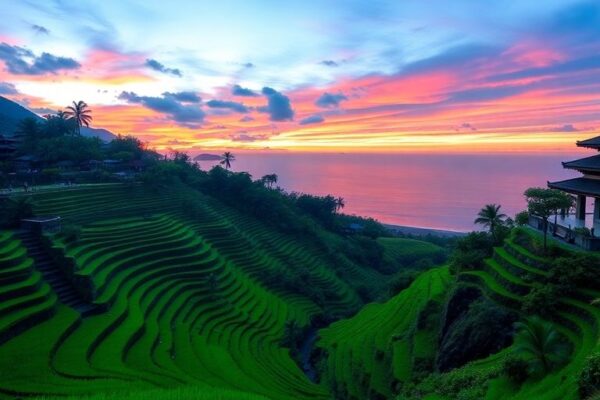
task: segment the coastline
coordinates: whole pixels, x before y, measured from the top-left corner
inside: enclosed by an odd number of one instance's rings
[[[427,236],[427,235],[443,237],[460,237],[465,236],[467,232],[454,231],[448,230],[428,228],[407,226],[382,223],[382,225],[395,234],[400,234],[416,236]]]

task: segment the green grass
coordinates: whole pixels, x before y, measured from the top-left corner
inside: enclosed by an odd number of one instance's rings
[[[424,258],[428,258],[432,259],[438,257],[443,257],[445,250],[441,247],[431,243],[414,239],[396,238],[379,238],[378,241],[384,248],[384,256],[389,262],[402,265],[406,265]]]
[[[25,248],[20,241],[9,231],[0,232],[0,347],[4,341],[12,339],[15,335],[33,328],[36,325],[53,316],[56,306],[56,295],[51,291],[49,286],[43,281],[40,273],[32,268],[33,262],[28,256]]]
[[[110,185],[34,194],[36,213],[63,216],[66,222],[83,226],[81,237],[75,242],[59,236],[53,245],[74,261],[76,278],[93,282],[94,301],[107,307],[105,313],[81,319],[77,313],[64,306],[55,306],[56,298],[35,271],[18,241],[8,232],[0,232],[0,278],[21,274],[0,288],[0,295],[12,299],[0,305],[0,330],[5,320],[8,327],[25,312],[36,313],[49,302],[55,314],[0,346],[0,369],[8,371],[0,382],[0,395],[47,396],[82,395],[110,391],[132,391],[191,385],[212,390],[206,393],[230,395],[225,390],[238,390],[250,398],[297,399],[328,398],[326,389],[309,381],[280,343],[286,322],[292,320],[304,325],[323,310],[333,313],[348,313],[360,307],[360,301],[352,285],[335,274],[327,254],[314,245],[275,232],[260,222],[240,214],[198,193],[200,214],[191,219],[182,212],[181,191],[175,190],[156,193],[140,187]],[[271,271],[285,272],[302,269],[305,283],[334,294],[319,305],[275,281],[264,281]],[[48,300],[27,309],[20,305],[46,295]],[[355,274],[376,280],[378,274]],[[17,310],[2,320],[4,311]],[[16,362],[20,356],[28,357],[27,362]],[[213,287],[208,283],[212,278],[217,284]]]
[[[104,393],[82,397],[40,397],[36,400],[110,400],[145,400],[149,399],[164,400],[183,400],[187,399],[202,400],[267,400],[270,398],[254,394],[231,390],[210,388],[211,387],[197,387],[191,386],[174,389],[150,390],[131,392]]]
[[[356,290],[357,286],[382,287],[390,277],[329,253],[327,248],[302,237],[283,234],[200,193],[192,196],[197,207],[192,219],[182,209],[190,194],[181,189],[154,192],[139,186],[105,185],[39,192],[33,195],[37,214],[62,216],[66,222],[82,226],[78,241],[56,236],[52,245],[74,261],[75,277],[93,283],[93,300],[107,309],[105,313],[85,318],[61,303],[33,266],[24,247],[12,232],[0,232],[0,398],[51,396],[106,400],[114,398],[329,399],[331,388],[342,398],[392,397],[397,386],[414,378],[416,363],[434,359],[437,349],[437,328],[419,326],[423,311],[440,308],[453,279],[445,266],[434,268],[419,275],[412,285],[384,303],[373,303],[363,307]],[[574,345],[571,363],[540,381],[527,382],[519,389],[502,377],[490,381],[486,399],[575,399],[575,379],[586,356],[599,346],[600,309],[589,304],[589,298],[600,297],[598,291],[582,290],[576,297],[560,299],[557,315],[557,328]],[[548,260],[533,254],[510,238],[486,261],[484,270],[465,272],[459,278],[481,288],[486,296],[519,312],[522,300],[536,280],[545,278]],[[320,331],[318,345],[328,352],[322,385],[310,382],[280,343],[288,320],[303,325],[322,313],[353,316],[339,321]],[[380,238],[386,261],[404,266],[445,255],[443,248],[413,239]],[[467,371],[486,371],[499,368],[511,348],[463,367]],[[281,282],[286,276],[299,275],[304,286],[328,295],[318,300]],[[339,240],[323,232],[325,240]],[[424,398],[441,399],[434,392]]]
[[[374,303],[368,305],[352,318],[340,321],[319,332],[320,338],[318,345],[328,351],[328,380],[336,382],[337,390],[341,390],[348,397],[364,398],[368,392],[373,391],[385,396],[391,396],[391,380],[407,381],[412,374],[412,364],[415,357],[430,357],[434,354],[436,343],[431,332],[419,331],[416,324],[419,314],[430,301],[441,302],[450,282],[450,276],[447,267],[439,267],[423,273],[415,280],[411,286],[384,304]]]
[[[530,380],[521,387],[516,387],[504,377],[491,380],[486,399],[543,399],[547,400],[570,399],[577,399],[576,378],[587,355],[598,349],[600,334],[600,307],[589,305],[589,300],[596,297],[597,291],[581,290],[577,299],[566,297],[560,299],[555,322],[556,327],[572,345],[573,349],[570,363],[563,368],[550,374],[540,381]],[[539,266],[548,266],[551,260],[533,254],[528,250],[517,244],[512,237],[506,240],[504,247],[495,248],[493,258],[486,260],[486,271],[472,271],[461,274],[461,279],[477,284],[492,299],[519,311],[525,290],[531,283],[544,278],[549,273]],[[502,358],[491,357],[471,364],[463,368],[478,370],[482,364],[499,367]],[[528,232],[530,238],[538,237]]]

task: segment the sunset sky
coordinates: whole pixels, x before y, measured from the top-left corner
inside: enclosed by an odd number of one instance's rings
[[[78,100],[87,101],[93,110],[93,125],[122,134],[133,134],[159,150],[176,149],[197,152],[229,148],[319,151],[454,151],[555,150],[570,146],[577,139],[600,134],[600,1],[548,0],[476,1],[472,0],[386,1],[273,1],[130,1],[0,0],[0,94],[45,115]]]

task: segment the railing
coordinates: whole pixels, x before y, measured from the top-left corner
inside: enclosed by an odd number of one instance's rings
[[[548,224],[547,228],[548,234],[550,234],[554,237],[575,245],[583,249],[591,251],[600,251],[600,237],[588,235],[570,227],[566,227],[558,223],[555,224],[551,219],[546,223]],[[529,215],[529,225],[534,228],[543,232],[544,230],[544,222],[542,218],[534,215]]]

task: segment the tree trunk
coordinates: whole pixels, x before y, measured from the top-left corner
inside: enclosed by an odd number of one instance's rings
[[[543,220],[544,224],[543,228],[544,232],[544,240],[543,244],[544,252],[545,254],[547,250],[547,238],[548,218],[544,218]]]

